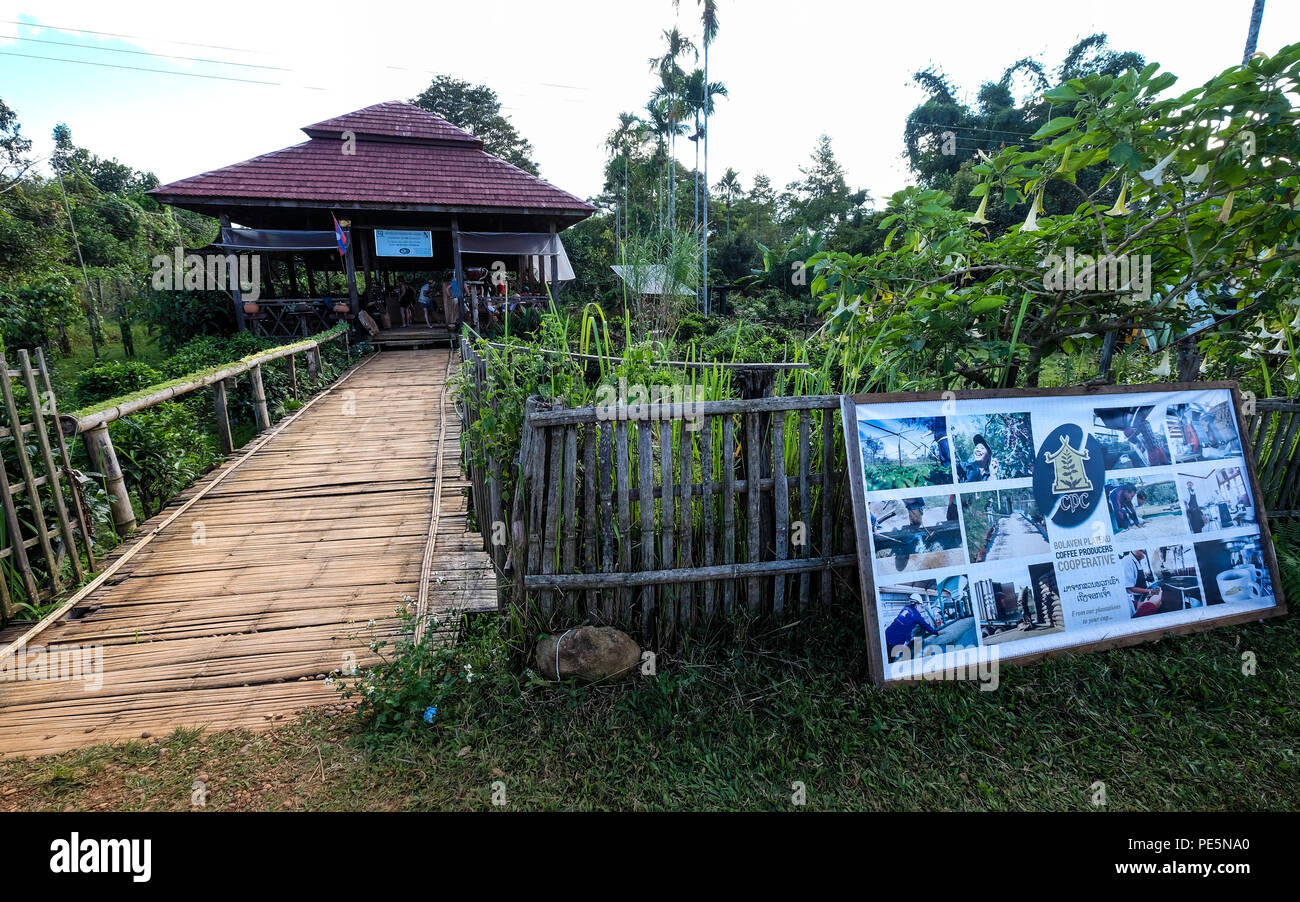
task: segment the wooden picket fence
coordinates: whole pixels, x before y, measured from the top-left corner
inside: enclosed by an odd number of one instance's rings
[[[832,595],[833,573],[856,567],[837,395],[648,405],[641,419],[612,419],[628,408],[566,407],[529,399],[518,458],[498,461],[472,447],[474,434],[467,428],[465,463],[472,488],[473,509],[502,586],[499,605],[542,627],[583,622],[616,625],[663,644],[709,629],[736,613],[787,620],[801,616]],[[489,399],[489,365],[468,340],[462,340],[462,414],[467,425],[475,422]]]
[[[611,409],[547,407],[537,398],[530,401],[525,421],[520,474],[511,510],[515,597],[534,600],[542,620],[570,623],[576,618],[622,626],[661,644],[671,644],[682,635],[708,629],[735,612],[784,620],[806,615],[816,603],[831,599],[834,570],[856,566],[839,428],[839,396],[807,396],[648,406],[644,419],[608,419]]]
[[[1260,399],[1255,402],[1255,413],[1247,418],[1247,429],[1255,456],[1259,483],[1264,496],[1263,504],[1271,519],[1300,517],[1300,399],[1284,398]]]
[[[81,582],[95,568],[91,522],[64,435],[59,427],[59,414],[43,352],[37,348],[35,366],[27,350],[17,351],[18,369],[12,369],[4,358],[4,378],[0,380],[0,395],[4,396],[0,432],[0,500],[4,519],[0,541],[0,620],[16,616],[18,600],[34,606]]]

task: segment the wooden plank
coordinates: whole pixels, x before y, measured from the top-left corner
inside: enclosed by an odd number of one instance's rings
[[[729,414],[722,416],[723,430],[723,451],[722,455],[723,477],[723,563],[730,565],[736,562],[736,539],[735,510],[736,502],[735,473],[736,449],[733,417]],[[723,587],[723,612],[729,616],[735,611],[735,581],[727,580]]]
[[[834,459],[834,411],[822,411],[821,514],[821,537],[820,552],[822,557],[829,558],[834,554],[835,546],[832,531],[832,490],[831,475]],[[828,570],[821,574],[820,601],[823,606],[829,605],[832,597],[832,573]]]
[[[717,429],[717,417],[706,417],[704,423],[701,457],[702,480],[701,487],[701,497],[703,528],[703,562],[706,567],[713,565],[716,545],[714,503],[714,448]],[[704,583],[704,622],[706,626],[712,626],[715,616],[716,592],[717,586],[713,581]]]
[[[631,572],[633,568],[632,559],[632,541],[629,494],[630,472],[630,457],[627,421],[618,421],[616,428],[617,444],[616,475],[618,490],[618,553],[619,571],[624,572]],[[619,591],[619,622],[625,626],[631,626],[631,600],[628,592]]]
[[[561,523],[562,539],[562,551],[561,568],[564,573],[573,573],[576,569],[577,533],[578,529],[576,505],[577,495],[577,427],[573,425],[563,428],[564,448]]]
[[[541,573],[554,573],[558,557],[559,539],[563,526],[561,517],[560,494],[562,486],[564,458],[563,428],[542,428],[543,443],[549,458],[549,473],[544,518],[538,525],[544,531],[541,566]],[[551,592],[543,592],[540,598],[542,615],[549,620],[552,614],[555,598]]]
[[[671,489],[674,483],[673,446],[673,422],[669,419],[659,420],[660,480],[663,489],[659,530],[661,535],[662,549],[661,561],[664,567],[673,567],[675,560],[675,549],[674,545],[676,516],[674,505],[675,496]],[[673,640],[675,629],[677,593],[673,587],[665,587],[660,594],[660,608],[662,640],[670,644]]]
[[[639,485],[642,489],[642,500],[638,502],[640,523],[641,553],[640,569],[646,571],[655,570],[655,504],[652,498],[646,497],[646,490],[654,483],[654,465],[652,447],[652,427],[650,421],[641,421],[636,425],[639,475]],[[642,628],[652,642],[658,639],[657,625],[656,588],[648,583],[642,592],[641,621]]]
[[[596,572],[600,569],[597,537],[600,530],[597,518],[597,498],[596,494],[597,476],[596,450],[598,424],[588,424],[583,427],[583,496],[584,512],[583,535],[583,567],[585,572]],[[585,597],[588,620],[598,623],[599,609],[599,593],[589,592]]]
[[[784,429],[786,413],[778,412],[772,416],[773,449],[772,453],[774,488],[774,554],[776,560],[785,561],[788,555],[789,511],[789,488],[786,474]],[[773,613],[778,618],[784,617],[785,611],[786,577],[782,574],[776,574],[773,583]]]
[[[679,563],[681,567],[690,568],[694,565],[693,546],[694,516],[692,502],[692,492],[694,480],[694,432],[690,427],[693,421],[682,419],[680,428],[679,467],[680,474],[681,500],[679,507],[680,522],[679,539]],[[679,618],[681,630],[688,632],[692,630],[695,621],[693,585],[685,582],[679,590]]]
[[[807,410],[799,412],[799,464],[798,489],[800,506],[801,542],[798,547],[798,557],[806,559],[811,554],[810,532],[812,519],[812,500],[810,496],[810,414]],[[805,572],[799,575],[798,615],[802,616],[808,614],[811,575]]]
[[[761,471],[762,450],[760,440],[760,415],[757,411],[745,414],[746,437],[745,442],[748,489],[747,494],[747,558],[750,563],[761,562],[761,493],[758,487]],[[747,607],[750,615],[760,614],[762,601],[762,583],[757,577],[751,577],[746,584]]]

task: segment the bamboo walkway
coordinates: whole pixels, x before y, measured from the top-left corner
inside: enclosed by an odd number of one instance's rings
[[[237,453],[139,530],[147,536],[195,494],[204,494],[63,619],[33,638],[31,646],[102,647],[102,685],[92,690],[81,680],[0,681],[0,755],[43,755],[97,743],[163,735],[178,727],[266,729],[301,708],[337,703],[338,692],[324,682],[327,673],[374,660],[370,642],[394,635],[394,610],[406,597],[418,598],[426,543],[433,540],[428,587],[430,611],[496,610],[495,579],[479,533],[468,531],[466,486],[460,467],[460,424],[446,385],[453,359],[447,349],[375,354],[316,400],[248,457]]]

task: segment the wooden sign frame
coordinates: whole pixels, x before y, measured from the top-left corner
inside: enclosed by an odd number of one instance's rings
[[[1241,447],[1241,456],[1248,478],[1260,536],[1260,551],[1272,581],[1274,605],[1190,622],[1163,624],[1113,637],[1018,654],[999,648],[998,664],[1021,665],[1060,655],[1135,645],[1167,635],[1179,635],[1285,615],[1286,601],[1248,432],[1242,413],[1242,395],[1235,380],[1198,383],[1165,383],[1141,385],[1089,385],[1059,388],[878,393],[842,397],[841,405],[858,556],[864,621],[873,682],[879,685],[896,685],[918,679],[887,679],[877,596],[865,473],[858,432],[857,406],[900,404],[899,418],[909,416],[902,404],[929,402],[962,402],[986,400],[1062,398],[1083,398],[1143,393],[1229,391],[1232,400],[1234,420]],[[1170,539],[1171,543],[1195,544],[1189,537]],[[955,491],[960,484],[955,478],[950,488]],[[1105,504],[1105,487],[1100,503]],[[1172,459],[1169,466],[1180,465]]]

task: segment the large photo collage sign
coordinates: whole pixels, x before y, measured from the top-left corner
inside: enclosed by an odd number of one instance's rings
[[[844,414],[859,540],[868,640],[879,655],[876,673],[883,681],[913,679],[926,670],[946,670],[993,646],[1004,660],[1242,615],[1279,608],[1279,585],[1231,387],[1076,394],[994,393],[920,401],[878,396],[845,399]]]

